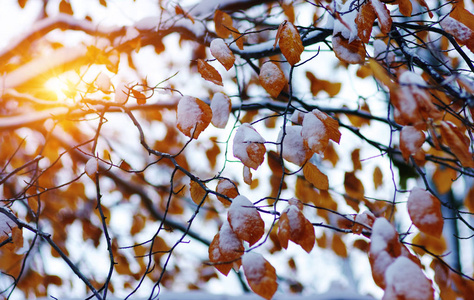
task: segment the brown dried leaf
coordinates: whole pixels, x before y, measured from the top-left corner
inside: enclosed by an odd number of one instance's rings
[[[282,27],[279,38],[279,45],[282,53],[290,64],[290,65],[294,65],[300,61],[300,56],[304,49],[299,33],[296,27],[291,23],[285,21]]]
[[[217,85],[223,86],[222,79],[221,75],[219,73],[215,68],[205,61],[201,59],[197,60],[198,71],[204,79],[213,83]]]
[[[381,170],[377,165],[374,169],[373,176],[373,180],[375,189],[378,189],[381,185],[382,187],[383,181],[383,174]]]
[[[237,187],[235,183],[228,179],[220,179],[216,187],[216,192],[220,194],[224,195],[232,199],[238,196],[239,194]],[[231,202],[228,200],[222,197],[218,196],[218,200],[224,204],[226,206],[230,206]]]
[[[178,104],[177,109],[177,126],[180,131],[187,136],[192,138],[197,139],[201,132],[206,129],[210,122],[212,118],[212,112],[210,108],[206,103],[199,99],[189,96],[183,96]]]
[[[307,162],[303,168],[303,173],[305,178],[310,182],[317,188],[321,190],[327,190],[329,187],[328,180],[327,176],[320,171],[315,165],[309,162]]]
[[[238,196],[234,198],[228,212],[227,218],[230,226],[237,236],[240,239],[248,242],[250,247],[254,244],[263,236],[265,227],[264,222],[256,208],[253,205],[253,203],[243,196]]]
[[[341,61],[345,63],[352,64],[360,64],[364,63],[365,55],[366,57],[365,47],[361,40],[355,40],[350,43],[347,39],[346,39],[339,34],[332,37],[332,43],[334,52],[337,58]]]
[[[233,24],[232,18],[226,13],[220,10],[216,10],[214,15],[214,19],[216,34],[221,38],[226,39],[231,34],[233,29],[234,29]]]
[[[361,6],[358,14],[355,20],[357,27],[358,32],[358,36],[363,43],[368,43],[370,39],[370,33],[371,35],[373,25],[376,18],[375,10],[374,9],[370,2],[367,2]]]
[[[207,197],[207,193],[201,186],[198,182],[191,180],[190,185],[190,190],[191,198],[195,204],[199,205],[203,202],[205,197]]]
[[[408,161],[409,157],[417,153],[421,148],[425,140],[425,136],[422,130],[418,129],[413,126],[404,126],[400,132],[400,149],[402,153],[403,158]]]
[[[243,256],[242,261],[245,276],[250,287],[256,294],[266,299],[270,300],[273,296],[278,288],[276,272],[274,267],[270,263],[264,259],[262,255],[257,253],[252,252],[248,252]]]
[[[441,133],[442,138],[445,144],[450,147],[450,149],[456,157],[464,167],[474,167],[474,162],[472,154],[470,151],[470,142],[468,138],[456,127],[451,123],[441,121],[440,127]]]
[[[235,61],[235,57],[234,55],[228,46],[224,41],[223,39],[215,39],[211,42],[210,47],[210,51],[213,56],[228,70],[232,67]]]
[[[245,250],[242,242],[232,230],[228,222],[224,222],[218,233],[215,236],[208,249],[210,262],[214,263],[214,267],[221,272],[226,277],[232,268],[238,269],[241,264],[241,257]]]

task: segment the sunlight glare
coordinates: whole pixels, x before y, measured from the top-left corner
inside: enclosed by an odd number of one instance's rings
[[[51,77],[45,84],[45,88],[51,91],[56,94],[58,100],[61,101],[66,101],[71,96],[67,96],[71,94],[71,88],[66,81],[59,79],[61,78],[55,77]]]

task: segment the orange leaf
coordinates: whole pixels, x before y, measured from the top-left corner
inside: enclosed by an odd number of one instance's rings
[[[239,194],[237,187],[235,183],[228,179],[220,179],[216,187],[216,192],[220,194],[224,195],[232,199],[238,196]],[[230,206],[231,202],[228,200],[222,197],[217,196],[218,200],[222,202],[225,206]]]
[[[240,159],[245,166],[252,168],[256,170],[263,162],[266,151],[264,144],[265,141],[251,125],[247,123],[244,123],[238,128],[233,141],[233,152],[235,157]]]
[[[334,52],[337,58],[341,61],[345,63],[354,64],[362,64],[364,61],[366,55],[365,51],[365,47],[361,40],[355,40],[350,43],[347,39],[343,37],[339,34],[332,37],[332,44]]]
[[[370,2],[367,2],[361,6],[360,11],[355,19],[355,24],[356,22],[358,32],[358,36],[363,43],[369,43],[370,35],[372,31],[372,27],[376,18],[376,15],[373,7]]]
[[[398,3],[399,10],[401,14],[407,17],[410,17],[412,13],[412,4],[410,0],[397,0],[396,3]]]
[[[443,29],[448,33],[454,36],[456,40],[459,44],[466,45],[474,53],[474,29],[469,27],[464,23],[458,20],[451,17],[445,17],[440,23]]]
[[[233,199],[232,203],[229,209],[227,218],[230,225],[232,229],[235,233],[239,239],[249,242],[250,247],[257,242],[264,234],[264,223],[259,213],[252,203],[246,197],[242,196],[238,196]]]
[[[336,96],[339,92],[341,88],[341,83],[337,82],[331,82],[326,80],[322,80],[315,77],[314,74],[308,71],[307,73],[306,71],[306,76],[310,81],[310,89],[313,96],[316,96],[319,92],[324,91],[331,97],[332,97]]]
[[[207,192],[202,188],[198,182],[191,180],[190,185],[190,190],[191,198],[195,204],[199,205],[203,202],[205,197],[207,197]]]
[[[471,187],[471,188],[467,194],[464,200],[464,204],[469,211],[470,213],[474,213],[474,187]]]
[[[353,165],[353,170],[362,170],[362,168],[360,158],[360,149],[356,148],[358,149],[353,150],[351,154],[351,158]]]
[[[441,121],[440,127],[441,133],[442,138],[446,145],[450,147],[450,149],[456,157],[464,167],[474,167],[474,162],[472,154],[470,151],[470,143],[468,138],[456,127],[451,123]]]
[[[439,200],[434,197],[430,192],[417,187],[415,187],[411,192],[407,202],[408,212],[412,221],[417,228],[424,233],[436,237],[440,237],[442,233],[444,222],[441,212],[441,206]]]
[[[329,187],[328,180],[327,176],[320,171],[316,166],[309,162],[308,161],[303,168],[303,173],[305,178],[317,188],[323,190],[327,190]]]
[[[349,197],[359,200],[361,200],[364,198],[364,194],[365,192],[364,187],[362,183],[356,176],[354,172],[347,172],[345,173],[344,184],[345,190]]]
[[[387,8],[385,4],[378,0],[371,0],[370,3],[374,10],[375,14],[376,14],[379,21],[379,26],[383,34],[387,34],[390,32],[392,24],[392,20],[390,14],[390,12]]]
[[[226,13],[220,10],[216,10],[214,15],[214,19],[216,34],[221,38],[225,39],[231,34],[231,30],[234,30],[232,18]]]
[[[390,89],[394,89],[396,88],[396,84],[392,81],[385,68],[384,68],[374,59],[370,58],[369,61],[369,66],[371,69],[376,80],[382,83]]]
[[[404,126],[400,132],[400,149],[402,153],[403,158],[408,161],[408,158],[418,152],[421,148],[425,140],[425,136],[422,130],[417,129],[413,126]]]
[[[290,64],[290,65],[294,65],[300,61],[300,56],[304,49],[299,33],[296,27],[292,23],[285,21],[282,26],[279,38],[279,45],[282,53]]]
[[[252,252],[248,252],[243,256],[242,261],[245,276],[250,287],[256,294],[268,300],[272,298],[276,291],[278,287],[276,280],[277,278],[275,269],[269,262],[265,260],[261,254],[256,253]]]
[[[187,136],[192,138],[197,139],[200,133],[209,125],[212,118],[212,112],[210,108],[206,103],[199,99],[189,96],[183,96],[180,100],[177,107],[177,126],[180,131]]]
[[[137,91],[133,89],[131,89],[133,96],[136,100],[138,105],[142,105],[146,104],[146,102],[147,98],[145,94],[139,91]]]
[[[279,221],[278,238],[282,247],[287,249],[289,240],[290,240],[299,245],[308,253],[313,249],[315,242],[315,234],[313,225],[305,218],[302,212],[303,205],[298,199],[293,198],[288,201],[289,205],[281,215]]]
[[[260,70],[259,77],[259,81],[262,86],[272,97],[276,98],[280,93],[283,89],[287,83],[286,77],[279,67],[275,63],[271,62],[267,62],[262,65]]]
[[[243,178],[244,182],[248,185],[252,185],[253,180],[252,179],[252,174],[250,168],[244,165],[243,172]]]
[[[336,254],[341,257],[345,258],[348,257],[347,249],[346,246],[341,237],[339,234],[333,234],[331,247],[335,254]]]
[[[241,259],[240,259],[244,252],[244,247],[242,242],[232,230],[228,222],[226,220],[219,231],[215,236],[208,249],[210,262],[214,263],[214,267],[226,277],[232,268],[238,270],[241,264]]]
[[[436,185],[436,189],[439,194],[444,194],[450,191],[452,184],[456,179],[457,177],[457,173],[454,169],[440,165],[437,165],[437,167],[435,171],[432,176],[433,183]]]
[[[234,55],[228,46],[224,41],[223,39],[213,39],[210,45],[210,51],[213,56],[228,70],[232,67],[235,61],[235,57]]]
[[[219,73],[215,68],[205,61],[201,59],[197,60],[198,71],[204,79],[213,83],[217,85],[223,86],[222,79],[221,75]]]

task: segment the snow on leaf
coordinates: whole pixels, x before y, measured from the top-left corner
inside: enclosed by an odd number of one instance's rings
[[[304,143],[303,137],[301,135],[302,126],[286,126],[284,129],[282,128],[277,139],[279,144],[277,148],[278,155],[283,151],[282,157],[286,160],[300,166],[304,164],[308,160],[311,155],[311,151],[309,149]],[[285,135],[283,136],[284,131]]]
[[[215,236],[208,249],[210,262],[214,263],[214,267],[220,271],[223,275],[227,276],[230,271],[233,267],[237,270],[240,267],[241,261],[240,259],[244,251],[244,247],[242,242],[232,230],[228,222],[224,220],[224,222],[218,233]]]
[[[370,3],[374,10],[375,14],[376,14],[379,21],[379,26],[383,34],[387,34],[390,32],[392,24],[392,20],[390,16],[390,12],[387,8],[385,3],[384,3],[379,0],[371,0]]]
[[[197,139],[199,135],[209,124],[212,118],[212,112],[209,106],[201,100],[197,98],[189,96],[183,96],[180,100],[177,107],[177,126],[180,131],[187,136]]]
[[[369,255],[369,260],[371,264],[373,278],[375,283],[383,289],[385,286],[385,272],[389,265],[392,264],[396,257],[401,256],[401,244],[398,239],[398,234],[386,218],[377,218],[372,227]]]
[[[245,276],[250,287],[256,294],[268,300],[272,298],[276,291],[278,287],[276,280],[277,278],[275,268],[260,254],[252,252],[246,252],[242,259],[242,263],[244,271]]]
[[[373,7],[370,2],[367,2],[361,6],[360,11],[356,17],[355,21],[357,25],[358,32],[358,36],[363,43],[369,43],[370,35],[372,31],[372,27],[376,18],[376,15]]]
[[[288,201],[289,205],[281,215],[279,221],[279,226],[277,235],[281,246],[287,250],[289,240],[290,240],[299,245],[308,253],[313,249],[315,242],[315,235],[314,228],[310,221],[307,220],[302,212],[303,204],[298,200],[294,198]]]
[[[408,212],[412,221],[417,228],[424,233],[436,237],[440,237],[442,233],[444,222],[441,212],[441,203],[429,192],[420,188],[416,187],[411,192],[407,204]]]
[[[464,167],[474,167],[474,162],[472,154],[470,151],[470,142],[468,138],[455,126],[451,123],[443,121],[441,121],[440,125],[441,135],[444,142],[450,149],[456,157]]]
[[[316,153],[323,153],[329,142],[329,135],[327,131],[326,127],[322,120],[312,113],[307,113],[304,117],[302,125],[302,129],[301,134],[305,142],[309,149]]]
[[[265,140],[260,135],[250,124],[244,123],[238,128],[233,141],[233,152],[235,157],[241,160],[244,165],[248,167],[256,170],[263,162],[266,149],[264,145]]]
[[[297,29],[293,24],[289,22],[285,22],[282,26],[280,33],[279,40],[279,45],[282,53],[289,63],[293,66],[300,61],[300,56],[304,49],[299,33]]]
[[[92,179],[96,178],[95,177],[95,175],[98,171],[99,167],[98,160],[96,157],[92,157],[86,162],[85,169],[86,174]]]
[[[321,190],[328,190],[329,186],[328,181],[328,177],[324,174],[313,164],[309,162],[308,161],[303,168],[303,173],[305,178],[315,187]]]
[[[212,119],[211,121],[214,126],[218,128],[225,128],[231,111],[231,101],[229,97],[225,94],[221,92],[218,92],[213,95],[211,102],[210,107],[212,111]]]
[[[283,89],[287,83],[287,81],[284,74],[278,66],[278,65],[272,62],[267,62],[262,65],[260,70],[259,77],[259,81],[262,86],[272,97],[276,98],[280,93]]]
[[[358,39],[351,42],[347,39],[339,35],[334,35],[332,38],[332,44],[334,52],[337,58],[341,61],[345,63],[354,64],[360,64],[364,63],[365,55],[366,54],[364,44]]]
[[[129,89],[124,82],[120,82],[115,89],[115,102],[119,104],[124,104],[128,101],[129,95]]]
[[[99,90],[105,93],[109,92],[111,86],[111,82],[109,76],[103,73],[100,73],[97,77],[95,81],[95,84]]]
[[[402,155],[405,160],[408,160],[409,156],[413,155],[419,151],[425,140],[425,136],[422,130],[417,129],[413,126],[404,126],[400,133],[400,148]]]
[[[235,57],[234,55],[228,46],[224,41],[224,40],[219,38],[212,40],[212,41],[210,45],[210,51],[213,56],[228,70],[232,67],[235,61]]]
[[[222,79],[221,75],[219,73],[215,68],[205,61],[201,59],[197,60],[198,71],[204,79],[213,83],[217,85],[223,86]]]
[[[232,180],[226,179],[220,179],[216,187],[216,192],[220,194],[224,195],[232,199],[238,196],[239,194],[236,184],[231,181]],[[225,206],[230,206],[231,202],[228,200],[222,197],[218,196],[218,200],[222,202]]]
[[[458,43],[465,45],[474,53],[474,31],[467,26],[461,22],[449,16],[442,19],[440,24],[445,31],[455,37]]]
[[[434,292],[431,281],[427,279],[419,266],[409,259],[403,256],[399,256],[387,269],[385,275],[386,286],[383,300],[396,299],[434,300]]]
[[[17,226],[15,222],[12,220],[6,215],[2,213],[0,213],[0,242],[3,241],[8,238],[9,234],[12,233],[12,228],[16,227]]]
[[[246,184],[250,186],[251,185],[253,180],[252,181],[252,176],[251,169],[248,167],[244,165],[243,170],[243,180]]]
[[[250,200],[243,196],[240,195],[233,199],[232,203],[229,209],[227,218],[230,225],[233,231],[235,232],[239,239],[249,242],[250,247],[257,242],[264,234],[264,223],[259,213]]]

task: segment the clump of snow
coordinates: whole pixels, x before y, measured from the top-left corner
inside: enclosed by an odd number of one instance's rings
[[[224,220],[223,224],[219,232],[219,248],[223,250],[225,252],[231,252],[242,247],[242,242],[235,233],[230,226],[230,224],[226,221],[228,220]]]
[[[251,280],[259,281],[262,277],[265,272],[265,260],[261,254],[253,252],[248,252],[243,255],[242,260],[242,264],[248,281],[253,281]]]
[[[252,202],[244,196],[240,195],[233,199],[228,212],[232,217],[230,220],[231,227],[236,231],[238,231],[242,228],[244,228],[248,218],[248,215],[254,213],[254,212],[258,213]]]
[[[106,93],[110,90],[111,84],[111,82],[109,76],[103,73],[100,73],[97,77],[95,81],[95,83],[98,89],[103,92]]]
[[[325,147],[324,143],[321,143],[322,140],[326,139],[327,134],[325,125],[316,115],[312,113],[307,113],[304,118],[303,121],[301,134],[303,138],[307,143],[308,147],[315,152],[322,152]]]
[[[189,96],[183,96],[180,100],[177,107],[177,121],[179,124],[182,131],[188,132],[192,132],[196,125],[200,119],[203,112],[196,101],[196,98]]]
[[[251,167],[255,170],[263,161],[263,157],[265,149],[263,147],[265,140],[250,124],[244,123],[238,128],[233,141],[233,152],[234,156],[240,159],[246,166]],[[256,157],[260,154],[256,152],[261,152],[262,157]],[[249,151],[250,153],[252,156],[249,155]]]
[[[463,42],[467,42],[468,40],[473,38],[473,33],[471,29],[462,23],[448,16],[443,19],[440,23],[441,26],[444,30]]]
[[[293,124],[303,125],[302,124],[303,120],[305,115],[305,113],[299,110],[295,110],[293,114],[291,115],[290,120]]]
[[[303,138],[301,134],[302,130],[302,126],[287,126],[281,129],[277,140],[279,144],[277,149],[279,154],[283,151],[282,157],[286,160],[293,163],[301,166],[308,158],[309,153],[309,149],[305,146]],[[286,134],[283,136],[284,131]]]
[[[433,209],[434,199],[430,192],[427,191],[418,187],[412,188],[412,190],[408,199],[407,206],[411,219],[415,222],[419,224],[423,224],[426,226],[437,224],[440,220],[440,216],[436,213],[439,211]]]
[[[228,70],[232,67],[235,60],[235,58],[232,52],[228,46],[224,41],[224,40],[219,38],[211,41],[210,48],[211,54]]]
[[[337,19],[334,20],[333,36],[339,34],[349,41],[349,44],[358,37],[358,32],[356,23],[355,18],[357,17],[358,11],[352,8],[352,1],[346,1],[342,8],[338,9],[341,20]]]
[[[342,36],[336,35],[338,36],[333,35],[332,40],[332,46],[334,51],[336,55],[339,59],[351,64],[358,64],[363,63],[365,57],[361,57],[361,53],[357,52],[354,52],[350,50],[344,45],[344,41]]]
[[[421,87],[426,87],[426,83],[424,79],[419,75],[414,72],[410,71],[404,71],[399,78],[399,83],[403,85],[415,85]]]
[[[367,210],[359,214],[357,214],[355,218],[355,222],[368,226],[369,228],[373,226],[374,222],[376,219],[375,215],[371,212]]]
[[[129,89],[124,82],[120,82],[115,89],[115,102],[119,104],[124,104],[128,101],[129,95]]]
[[[3,238],[8,236],[8,234],[12,231],[11,228],[16,226],[16,223],[3,213],[0,213],[0,241],[4,239]]]
[[[98,160],[96,157],[92,157],[86,162],[85,169],[86,174],[91,178],[94,178],[96,173],[98,172],[99,165],[98,164]]]
[[[373,224],[371,236],[370,253],[376,254],[387,249],[389,242],[397,238],[397,234],[395,230],[388,220],[384,218],[377,218]]]
[[[402,143],[403,141],[405,147],[408,149],[411,154],[413,154],[418,151],[424,142],[425,140],[425,136],[423,132],[423,131],[417,129],[413,126],[404,126],[400,133],[400,138]]]
[[[213,95],[211,102],[210,107],[212,111],[212,119],[211,121],[214,126],[218,128],[224,128],[227,124],[231,108],[231,102],[229,97],[222,92],[218,92]]]
[[[388,267],[385,273],[385,280],[387,285],[383,299],[398,299],[429,300],[434,299],[434,292],[432,288],[431,283],[425,276],[419,266],[406,257],[400,256]]]

